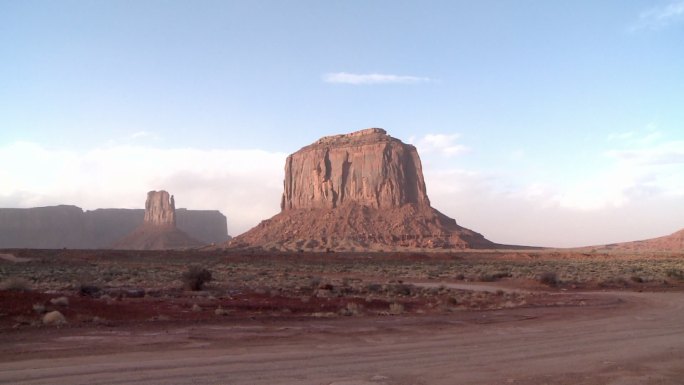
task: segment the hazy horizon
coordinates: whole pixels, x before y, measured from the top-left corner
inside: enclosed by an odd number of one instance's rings
[[[285,156],[322,137],[376,126],[418,149],[432,206],[496,243],[560,247],[584,246],[645,239],[669,234],[684,227],[684,78],[684,1],[541,2],[361,1],[230,2],[124,1],[0,2],[0,207],[31,207],[70,203],[85,208],[143,208],[146,191],[164,189],[175,195],[178,208],[220,210],[228,219],[229,234],[236,235],[279,212]]]

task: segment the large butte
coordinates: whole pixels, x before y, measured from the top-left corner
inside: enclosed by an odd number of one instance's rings
[[[431,207],[426,191],[420,159],[415,147],[390,136],[381,128],[371,128],[347,134],[324,137],[288,156],[285,166],[284,191],[281,202],[281,212],[226,244],[236,248],[254,247],[275,251],[341,251],[384,250],[492,248],[498,246],[474,231],[459,226],[455,221]]]

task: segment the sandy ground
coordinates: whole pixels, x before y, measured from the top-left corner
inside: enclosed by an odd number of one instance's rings
[[[684,384],[684,295],[680,293],[653,293],[611,292],[607,293],[582,293],[592,305],[573,307],[522,308],[492,311],[457,312],[449,315],[429,316],[343,317],[333,319],[247,320],[233,324],[160,327],[81,328],[44,331],[25,331],[0,335],[0,383],[7,384],[374,384],[617,384]],[[563,301],[564,294],[558,294],[559,303]]]

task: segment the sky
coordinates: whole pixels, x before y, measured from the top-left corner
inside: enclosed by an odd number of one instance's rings
[[[30,207],[72,203],[88,210],[107,207],[142,208],[147,191],[165,189],[176,196],[177,207],[219,210],[227,216],[230,235],[238,235],[280,211],[285,156],[323,136],[382,126],[392,136],[415,145],[422,160],[428,194],[435,208],[498,243],[568,247],[637,240],[666,235],[684,227],[684,0],[472,1],[297,1],[116,1],[56,1],[0,0],[0,207]]]

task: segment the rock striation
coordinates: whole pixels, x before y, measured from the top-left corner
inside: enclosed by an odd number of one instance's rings
[[[256,247],[272,250],[378,250],[436,248],[487,248],[497,246],[474,231],[461,227],[452,219],[432,208],[426,192],[421,163],[416,148],[388,135],[384,129],[370,128],[348,134],[325,137],[287,157],[285,167],[284,192],[281,201],[281,212],[228,243],[229,247]]]
[[[203,246],[202,242],[191,237],[176,227],[176,217],[174,197],[164,190],[148,192],[145,207],[144,219],[142,224],[131,233],[113,244],[113,248],[118,249],[151,250],[189,248]]]

